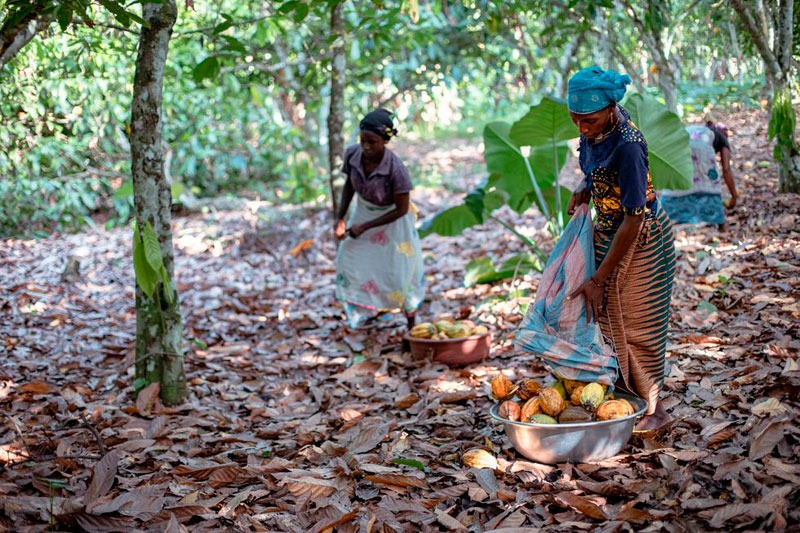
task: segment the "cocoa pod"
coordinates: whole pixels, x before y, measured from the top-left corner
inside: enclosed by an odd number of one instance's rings
[[[579,406],[582,405],[580,399],[584,386],[582,385],[572,391],[570,399],[570,403],[575,406]]]
[[[558,417],[558,423],[565,423],[588,422],[592,420],[592,415],[582,407],[572,405],[563,410]]]
[[[542,385],[538,382],[532,379],[524,379],[518,384],[516,394],[519,399],[526,401],[535,396],[542,390]]]
[[[553,387],[545,387],[539,394],[539,405],[543,413],[552,416],[557,416],[566,407],[566,403],[558,390]]]
[[[629,403],[618,400],[607,400],[599,405],[595,414],[598,420],[610,420],[632,415],[634,412]]]
[[[524,422],[530,421],[531,417],[542,412],[539,403],[539,397],[534,397],[525,402],[525,403],[522,407],[520,416],[520,420]]]
[[[508,400],[503,402],[500,406],[498,410],[499,416],[505,419],[512,421],[519,421],[521,417],[521,407],[519,403],[512,401]]]
[[[511,381],[503,374],[501,373],[494,376],[491,381],[491,394],[493,398],[499,401],[503,401],[509,399],[514,394],[515,390]]]
[[[594,412],[603,401],[605,394],[602,386],[598,383],[590,383],[584,387],[580,397],[581,404],[589,411]]]
[[[531,419],[530,422],[541,424],[557,424],[557,420],[551,416],[542,413],[534,415]]]

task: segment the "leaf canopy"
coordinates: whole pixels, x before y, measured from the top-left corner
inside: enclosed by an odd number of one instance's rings
[[[650,171],[655,189],[690,189],[693,179],[693,165],[688,133],[678,116],[652,97],[632,93],[622,104],[636,126],[642,133],[647,141],[649,156]]]

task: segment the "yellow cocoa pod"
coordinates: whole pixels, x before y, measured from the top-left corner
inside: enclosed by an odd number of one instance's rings
[[[434,324],[428,322],[424,322],[416,325],[411,329],[409,333],[411,337],[420,338],[430,338],[438,332]]]
[[[542,411],[546,414],[552,416],[557,416],[566,407],[566,403],[558,390],[553,387],[545,387],[539,394],[539,404]]]
[[[574,380],[564,379],[563,383],[566,393],[571,396],[575,389],[586,385],[586,383]]]
[[[493,398],[499,401],[503,401],[509,399],[514,394],[515,390],[510,380],[504,375],[501,373],[494,376],[491,381],[491,394]]]
[[[579,386],[572,391],[570,399],[571,404],[575,406],[579,406],[582,404],[580,399],[584,386]]]
[[[602,386],[598,383],[590,383],[584,387],[580,397],[581,404],[588,410],[594,412],[603,401],[604,397],[604,391]]]
[[[633,411],[629,403],[628,405],[619,400],[607,400],[599,405],[596,412],[596,416],[598,420],[610,420],[627,416],[632,415]]]
[[[554,385],[552,386],[559,394],[562,398],[562,399],[567,400],[569,399],[569,395],[566,390],[564,386],[563,382],[559,381]]]
[[[539,397],[533,397],[524,403],[522,407],[520,416],[520,420],[524,422],[528,422],[534,415],[541,413],[541,409],[539,403]]]
[[[454,325],[448,326],[442,331],[450,338],[460,338],[469,337],[473,331],[468,326],[456,324]]]
[[[592,420],[592,415],[582,407],[572,405],[563,410],[558,416],[558,423],[565,423],[588,422]]]
[[[518,398],[522,400],[526,401],[535,396],[541,391],[542,385],[538,382],[532,379],[525,379],[518,383],[516,393]]]
[[[551,416],[544,414],[536,414],[531,418],[530,422],[541,424],[557,424],[557,420]]]
[[[462,462],[465,466],[473,468],[486,468],[497,469],[498,467],[497,459],[489,452],[480,448],[473,448],[466,451],[462,456]]]
[[[471,320],[465,319],[461,319],[463,320],[457,320],[455,321],[455,325],[459,326],[463,326],[468,327],[470,331],[474,329],[477,325]]]
[[[447,320],[437,320],[434,324],[438,331],[441,333],[446,331],[446,329],[454,325],[453,321]]]
[[[515,421],[519,421],[521,416],[521,407],[519,403],[512,401],[508,400],[503,402],[500,406],[498,410],[499,416],[508,420]]]
[[[477,325],[473,330],[473,334],[476,335],[488,333],[488,327],[487,327],[483,325]]]

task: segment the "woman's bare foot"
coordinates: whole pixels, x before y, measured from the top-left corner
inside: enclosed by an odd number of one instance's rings
[[[660,400],[656,405],[654,412],[650,415],[645,415],[636,425],[635,430],[640,431],[652,431],[660,428],[667,424],[671,421],[671,417],[664,408]]]

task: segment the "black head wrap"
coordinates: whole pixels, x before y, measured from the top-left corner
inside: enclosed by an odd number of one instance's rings
[[[368,113],[360,122],[360,129],[369,131],[380,135],[386,142],[398,133],[394,126],[392,119],[393,114],[389,111],[381,108]]]

